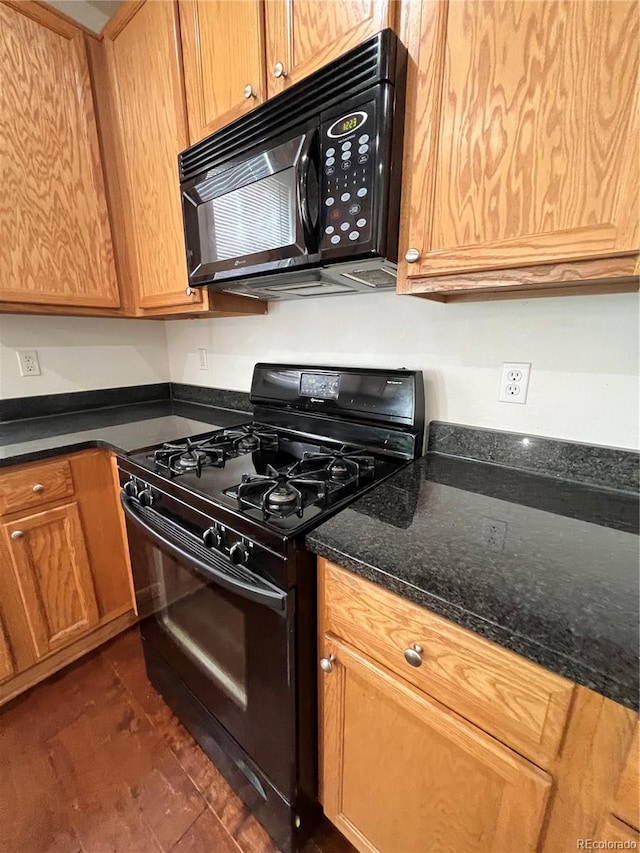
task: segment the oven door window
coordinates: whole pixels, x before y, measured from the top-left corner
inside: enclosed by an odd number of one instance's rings
[[[202,576],[154,548],[152,565],[156,618],[164,630],[186,657],[230,699],[244,712],[248,701],[246,671],[246,628],[244,611],[207,583]]]
[[[197,283],[222,274],[226,277],[240,275],[247,270],[260,269],[306,257],[317,248],[317,228],[319,216],[317,132],[313,130],[231,166],[211,169],[181,188],[190,281]]]

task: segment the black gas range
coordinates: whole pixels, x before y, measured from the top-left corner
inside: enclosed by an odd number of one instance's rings
[[[254,419],[242,425],[142,450],[119,460],[122,504],[125,512],[139,609],[145,617],[140,628],[149,678],[283,850],[296,850],[311,832],[317,815],[316,656],[315,559],[304,548],[304,534],[421,454],[424,428],[423,382],[420,372],[257,364],[251,385]]]

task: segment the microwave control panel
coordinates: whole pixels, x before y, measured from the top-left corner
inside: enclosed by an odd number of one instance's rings
[[[320,249],[324,255],[343,254],[337,250],[350,248],[352,252],[371,241],[374,198],[374,172],[376,136],[375,117],[375,106],[373,102],[323,123],[321,131],[321,228]]]

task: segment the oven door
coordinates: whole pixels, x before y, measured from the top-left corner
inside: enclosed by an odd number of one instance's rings
[[[293,783],[295,747],[295,699],[293,639],[294,597],[245,568],[232,565],[224,556],[206,549],[196,537],[167,518],[122,493],[121,500],[126,516],[131,555],[137,587],[146,578],[147,612],[152,611],[142,624],[143,641],[162,657],[175,676],[216,719],[280,791],[287,795]]]
[[[182,185],[182,201],[189,282],[196,285],[213,284],[266,272],[308,265],[317,258],[319,209],[318,165],[318,131],[311,127],[304,133],[241,161],[209,169],[195,179]]]

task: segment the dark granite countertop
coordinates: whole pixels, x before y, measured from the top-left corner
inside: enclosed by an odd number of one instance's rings
[[[307,547],[338,564],[576,682],[634,709],[638,707],[639,583],[638,494],[492,464],[430,453],[390,478],[307,536]]]
[[[120,453],[127,453],[166,441],[170,441],[244,423],[251,419],[250,413],[173,399],[160,400],[126,404],[9,421],[0,424],[0,467],[95,447],[105,447]]]

